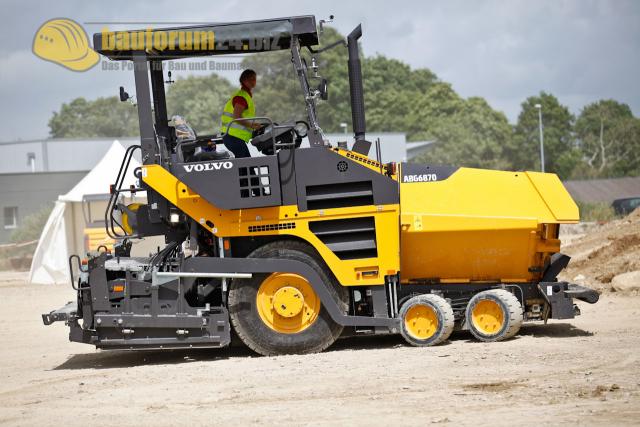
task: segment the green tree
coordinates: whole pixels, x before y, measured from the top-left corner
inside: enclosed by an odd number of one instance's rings
[[[406,131],[410,139],[415,138],[416,131],[424,130],[424,124],[415,128],[410,126],[411,121],[416,119],[414,114],[422,112],[421,107],[415,104],[426,99],[425,93],[433,93],[435,88],[445,84],[439,83],[435,74],[426,69],[412,70],[408,65],[397,60],[378,55],[373,57],[364,59],[363,72],[367,127],[372,131]],[[457,97],[453,91],[451,91],[452,96]]]
[[[436,75],[426,69],[413,70],[407,65],[400,61],[379,55],[368,57],[361,56],[367,125],[367,131],[407,131],[407,124],[410,119],[409,115],[414,108],[411,104],[438,81]],[[277,121],[306,118],[303,95],[290,60],[290,52],[261,53],[249,56],[243,60],[242,68],[253,68],[258,74],[258,85],[255,91],[256,104],[260,115],[265,115]],[[329,100],[318,102],[318,113],[320,124],[325,132],[337,132],[341,130],[340,123],[351,123],[350,92],[347,61],[348,57],[347,50],[344,46],[339,46],[316,55],[320,75],[329,81]],[[345,38],[332,28],[325,28],[321,38],[321,47],[325,46]],[[303,49],[302,54],[309,67],[308,72],[310,86],[315,86],[320,80],[313,78],[311,67],[311,54]]]
[[[257,72],[257,85],[253,92],[257,116],[268,117],[279,124],[290,119],[302,119],[306,118],[304,102],[297,79],[295,77],[290,58],[290,54],[285,51],[279,51],[252,55],[244,58],[242,64],[243,69],[251,68]]]
[[[513,163],[517,169],[540,169],[539,138],[539,119],[536,104],[541,104],[544,142],[545,171],[556,173],[563,179],[568,178],[579,160],[580,154],[576,147],[573,131],[574,118],[566,106],[560,104],[556,97],[542,91],[539,96],[528,97],[522,104],[522,110],[518,118],[511,143],[506,149],[506,155]]]
[[[450,102],[448,107],[432,112],[428,130],[422,132],[423,138],[434,141],[434,146],[413,160],[419,163],[429,163],[452,164],[461,166],[497,169],[513,169],[513,166],[504,153],[504,147],[508,144],[511,137],[511,128],[505,115],[492,109],[483,98],[474,97],[464,101],[460,99]]]
[[[56,138],[101,137],[111,137],[134,136],[139,135],[139,128],[136,108],[129,103],[120,102],[118,98],[114,97],[99,98],[92,101],[88,101],[81,97],[73,100],[69,103],[63,103],[59,111],[54,113],[49,122],[50,133],[51,137]]]
[[[253,54],[243,59],[242,67],[254,69],[258,75],[258,84],[254,92],[254,96],[258,115],[268,117],[277,122],[282,122],[286,120],[301,120],[306,119],[305,105],[301,87],[292,64],[290,52],[286,51]],[[349,90],[347,68],[347,56],[346,49],[340,45],[327,51],[315,55],[319,69],[318,73],[329,81],[329,101],[318,101],[318,113],[320,124],[325,132],[339,131],[339,123],[346,121],[350,122],[351,114],[349,106]],[[325,28],[321,38],[321,48],[343,38],[338,32],[331,28]],[[308,66],[309,85],[315,86],[321,81],[313,77],[311,54],[304,48],[301,53]]]
[[[579,142],[578,146],[583,156],[583,163],[575,170],[574,175],[585,177],[602,177],[632,175],[640,174],[640,138],[638,132],[638,119],[634,117],[628,105],[612,100],[601,100],[584,107],[576,121],[575,130]]]
[[[219,132],[220,122],[220,116],[226,102],[232,93],[234,88],[229,81],[215,74],[207,76],[191,76],[184,78],[178,78],[175,83],[168,87],[166,96],[167,106],[167,112],[169,119],[174,115],[182,115],[199,134],[211,134]]]

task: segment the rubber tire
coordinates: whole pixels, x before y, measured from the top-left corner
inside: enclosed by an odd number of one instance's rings
[[[503,289],[493,289],[478,293],[472,297],[467,306],[465,313],[468,328],[474,337],[479,340],[485,342],[493,342],[505,340],[511,338],[517,334],[521,327],[524,320],[522,305],[515,295],[508,291]],[[470,321],[473,308],[479,301],[489,299],[497,302],[502,308],[504,314],[509,314],[504,316],[505,323],[499,332],[490,336],[483,333],[475,328],[471,319]]]
[[[343,327],[333,321],[323,306],[315,322],[304,330],[294,334],[284,334],[273,330],[261,320],[256,307],[256,295],[261,284],[270,274],[256,274],[250,279],[236,279],[231,282],[229,290],[228,301],[229,312],[231,323],[236,333],[243,343],[257,353],[266,356],[289,354],[307,354],[321,352],[333,344],[343,331]],[[253,251],[247,258],[267,258],[288,259],[300,261],[310,266],[318,273],[322,280],[340,303],[342,311],[346,314],[348,307],[348,291],[340,285],[313,249],[302,242],[288,240],[269,243]]]
[[[437,345],[447,340],[453,332],[455,322],[453,309],[449,303],[443,297],[433,294],[421,294],[413,297],[407,300],[402,306],[399,313],[401,334],[406,341],[411,345],[420,347]],[[439,328],[437,332],[431,337],[427,339],[418,339],[414,337],[406,330],[406,326],[404,320],[406,314],[410,308],[418,304],[423,305],[427,305],[433,308],[438,317]]]

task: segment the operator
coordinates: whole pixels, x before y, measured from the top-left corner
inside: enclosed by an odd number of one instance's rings
[[[231,123],[234,119],[249,118],[255,117],[255,106],[252,97],[252,91],[255,87],[257,82],[257,75],[255,71],[250,69],[245,69],[241,74],[239,79],[241,88],[234,92],[225,105],[221,118],[221,131],[224,136],[223,141],[226,148],[234,154],[236,158],[246,157],[250,157],[249,149],[247,145],[252,136],[252,131],[258,129],[262,126],[252,121],[246,120],[239,120]],[[230,131],[225,135],[228,127]]]

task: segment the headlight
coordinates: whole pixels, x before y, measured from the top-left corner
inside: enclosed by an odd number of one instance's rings
[[[303,122],[298,122],[294,127],[294,129],[297,135],[302,138],[306,137],[308,132],[308,128],[306,124]]]

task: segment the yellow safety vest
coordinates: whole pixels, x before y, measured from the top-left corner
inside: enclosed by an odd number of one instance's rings
[[[227,128],[229,128],[229,135],[239,138],[246,142],[248,142],[251,138],[253,129],[249,128],[238,122],[230,123],[234,120],[233,111],[234,113],[233,99],[237,96],[241,96],[246,100],[248,107],[242,113],[241,118],[250,118],[255,117],[255,106],[251,96],[248,92],[242,89],[238,89],[230,98],[225,105],[221,118],[221,132],[223,135],[227,132]]]

